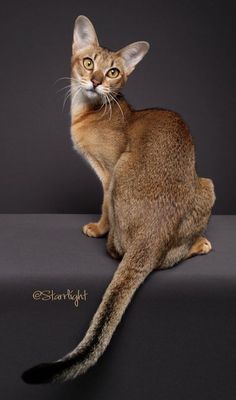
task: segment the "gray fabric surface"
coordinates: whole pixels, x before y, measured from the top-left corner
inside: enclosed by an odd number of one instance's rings
[[[212,242],[214,250],[208,255],[195,257],[182,263],[170,270],[154,272],[137,292],[122,321],[108,349],[97,365],[85,375],[72,382],[61,385],[37,386],[28,386],[21,381],[20,376],[23,371],[36,363],[55,360],[73,348],[83,336],[107,286],[118,264],[107,255],[105,248],[105,239],[86,238],[81,232],[81,225],[96,219],[95,215],[2,215],[0,217],[0,230],[1,368],[0,382],[1,398],[7,400],[21,398],[25,400],[52,399],[62,400],[76,398],[106,400],[131,399],[186,400],[233,400],[236,396],[235,368],[236,360],[236,317],[235,313],[236,285],[236,216],[213,216],[210,222],[207,236]],[[71,301],[37,301],[32,298],[33,291],[49,289],[62,293],[69,289],[88,291],[87,301],[82,301],[77,309]]]

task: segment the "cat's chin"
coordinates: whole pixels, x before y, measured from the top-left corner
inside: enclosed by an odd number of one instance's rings
[[[85,95],[90,99],[95,100],[99,98],[100,97],[99,92],[98,94],[95,90],[91,89],[93,90],[87,90],[86,88],[85,93]]]

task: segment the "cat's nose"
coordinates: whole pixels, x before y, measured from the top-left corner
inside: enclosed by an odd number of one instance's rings
[[[94,78],[92,79],[91,80],[93,84],[94,89],[95,88],[102,83],[101,82],[101,81]]]

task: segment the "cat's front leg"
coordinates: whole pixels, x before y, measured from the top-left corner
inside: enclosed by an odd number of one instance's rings
[[[104,195],[102,207],[102,213],[100,218],[98,222],[94,223],[89,223],[83,226],[83,233],[90,237],[100,237],[105,235],[109,230],[108,207],[109,209],[109,192],[108,185],[102,187],[104,188]]]

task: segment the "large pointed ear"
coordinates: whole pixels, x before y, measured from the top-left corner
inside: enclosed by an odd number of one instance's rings
[[[118,51],[118,54],[123,58],[124,64],[126,71],[127,74],[130,74],[138,63],[139,63],[148,51],[150,47],[149,43],[145,41],[140,41],[131,44],[125,47]]]
[[[82,15],[79,15],[75,21],[74,32],[73,51],[80,50],[87,47],[91,46],[95,46],[98,45],[98,41],[97,37],[96,32],[90,20],[86,17]]]

